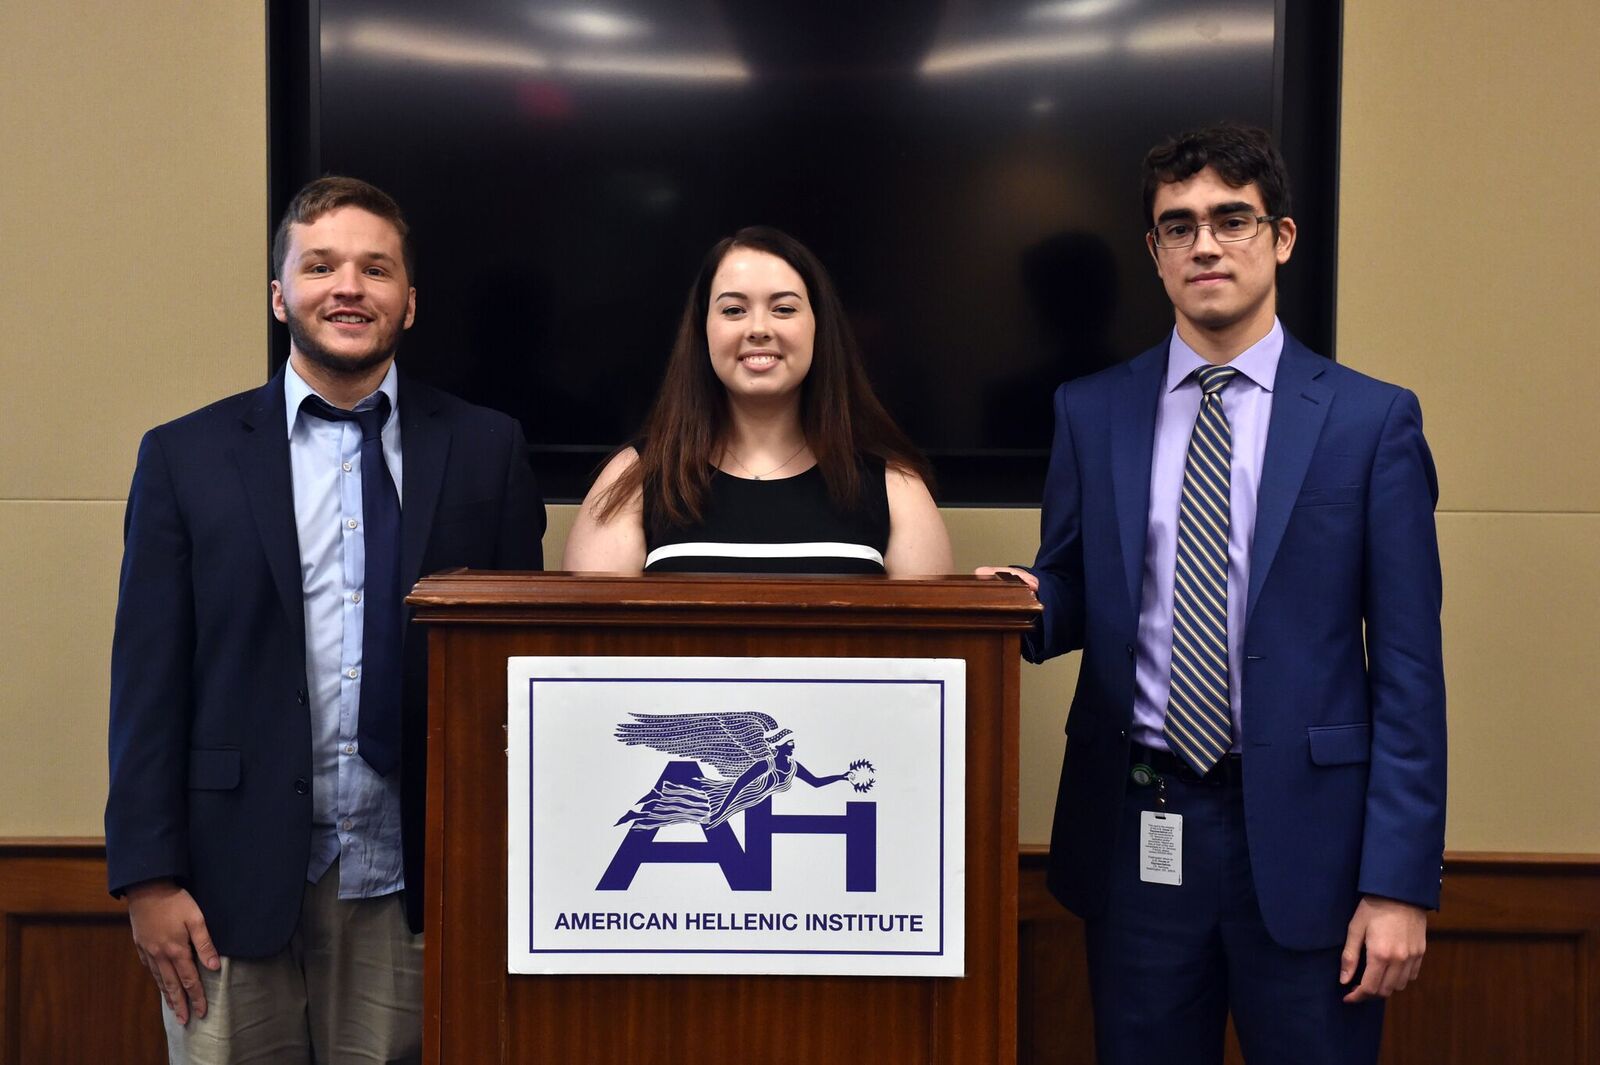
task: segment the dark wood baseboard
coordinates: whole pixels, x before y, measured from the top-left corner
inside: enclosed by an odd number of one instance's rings
[[[1383,1065],[1591,1065],[1600,1060],[1600,855],[1456,854],[1447,855],[1443,908],[1430,922],[1430,946],[1422,980],[1391,1003],[1385,1034]],[[161,1065],[165,1052],[154,985],[134,957],[123,905],[106,894],[103,840],[95,839],[0,839],[0,1060],[9,1065]],[[1035,848],[1022,854],[1019,884],[1019,1060],[1026,1065],[1091,1065],[1092,1029],[1080,923],[1050,897],[1044,887],[1044,854]]]

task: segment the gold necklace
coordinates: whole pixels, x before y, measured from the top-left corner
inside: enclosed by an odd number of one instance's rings
[[[782,463],[763,473],[757,474],[744,464],[732,450],[730,446],[726,448],[727,455],[752,479],[759,481],[785,468],[806,449],[807,443],[803,440],[801,445]]]

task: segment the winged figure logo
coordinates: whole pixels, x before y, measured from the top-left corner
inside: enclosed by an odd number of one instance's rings
[[[776,793],[787,790],[796,777],[814,788],[848,781],[857,792],[866,793],[876,784],[875,767],[865,758],[854,760],[845,772],[817,777],[794,757],[796,741],[793,731],[780,727],[773,717],[757,711],[667,714],[631,713],[632,720],[619,723],[613,736],[627,746],[645,746],[672,756],[693,760],[716,771],[716,776],[700,774],[686,784],[665,780],[633,804],[616,822],[637,829],[656,828],[671,824],[694,823],[710,829]]]

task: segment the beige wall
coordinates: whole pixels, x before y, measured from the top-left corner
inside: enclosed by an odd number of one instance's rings
[[[0,3],[0,350],[0,830],[0,834],[99,834],[104,793],[109,641],[120,547],[121,514],[139,435],[146,427],[260,380],[264,365],[266,167],[264,16],[254,3],[49,3]]]
[[[1428,0],[1346,0],[1339,333],[1344,361],[1408,385],[1421,395],[1444,486],[1440,522],[1447,581],[1446,629],[1454,759],[1448,844],[1457,849],[1600,851],[1599,798],[1596,638],[1600,635],[1600,430],[1587,408],[1600,394],[1600,353],[1589,323],[1597,286],[1580,266],[1600,243],[1600,182],[1591,139],[1600,124],[1592,57],[1600,52],[1600,21],[1590,0],[1552,0],[1510,20],[1506,7]],[[123,495],[142,428],[260,380],[265,286],[265,69],[262,13],[256,5],[146,3],[7,4],[0,12],[0,141],[8,151],[0,197],[0,598],[0,834],[98,834],[103,792],[107,665]],[[1024,668],[1022,838],[1045,841],[1075,661]],[[959,565],[1030,557],[1038,519],[1031,510],[949,512]],[[548,553],[557,559],[572,509],[553,508]]]
[[[1595,330],[1600,281],[1587,267],[1600,247],[1599,79],[1600,11],[1591,0],[1559,0],[1519,6],[1436,0],[1346,0],[1338,338],[1343,362],[1405,384],[1419,393],[1442,484],[1439,527],[1446,578],[1445,628],[1452,756],[1448,843],[1458,849],[1600,851],[1600,824],[1590,814],[1600,797],[1600,556],[1600,341]]]

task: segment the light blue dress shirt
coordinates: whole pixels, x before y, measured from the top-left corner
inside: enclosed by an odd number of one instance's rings
[[[1180,338],[1175,329],[1171,337],[1165,386],[1157,408],[1136,656],[1132,741],[1157,750],[1169,749],[1163,731],[1170,684],[1178,514],[1189,442],[1200,407],[1201,390],[1195,371],[1210,364]],[[1285,339],[1281,324],[1275,319],[1269,334],[1227,364],[1240,372],[1221,392],[1223,409],[1230,423],[1232,446],[1228,591],[1228,646],[1230,699],[1233,722],[1233,750],[1238,752],[1243,731],[1240,694],[1242,640],[1259,485],[1270,420],[1273,386]]]
[[[329,421],[300,413],[301,402],[314,391],[289,364],[285,373],[286,415],[302,581],[312,742],[313,794],[312,841],[307,880],[316,883],[339,858],[339,898],[371,898],[404,888],[399,777],[379,777],[359,754],[357,740],[362,670],[364,553],[361,452],[362,432],[355,421]],[[377,391],[357,404],[357,410],[376,405],[378,392],[388,395],[392,411],[382,431],[382,450],[398,494],[403,482],[396,374],[392,364]]]

